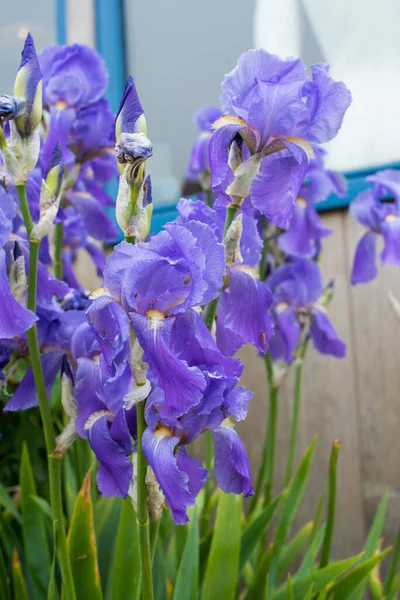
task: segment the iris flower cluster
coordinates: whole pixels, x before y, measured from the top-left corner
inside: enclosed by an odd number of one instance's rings
[[[87,439],[99,462],[97,483],[104,496],[136,496],[135,452],[140,447],[177,524],[187,522],[187,507],[193,504],[209,473],[187,447],[205,431],[214,439],[214,474],[221,490],[251,496],[253,489],[247,454],[234,425],[245,418],[252,393],[239,386],[243,365],[234,355],[243,344],[253,344],[261,354],[292,362],[298,345],[305,335],[312,338],[317,351],[343,357],[346,348],[336,335],[326,313],[326,296],[318,263],[321,239],[330,233],[321,222],[313,206],[333,191],[344,193],[341,177],[323,167],[323,151],[316,145],[334,138],[352,98],[345,85],[331,80],[327,65],[313,65],[310,79],[301,60],[283,60],[262,50],[247,51],[222,83],[221,109],[207,105],[195,115],[201,133],[192,150],[188,174],[201,180],[204,191],[212,188],[212,207],[201,200],[179,200],[179,218],[149,239],[152,204],[150,180],[145,167],[153,152],[142,107],[133,80],[129,78],[115,122],[103,94],[108,78],[103,62],[96,52],[84,46],[49,47],[37,59],[31,36],[27,36],[14,97],[0,97],[0,117],[3,123],[2,149],[4,168],[0,198],[1,356],[3,365],[28,353],[25,332],[37,321],[42,367],[48,393],[61,370],[62,402],[69,422],[58,438],[55,454],[63,455],[77,436]],[[27,237],[14,187],[26,181],[33,224],[32,242],[36,231],[41,244],[36,314],[26,308]],[[71,269],[78,248],[86,248],[104,277],[104,285],[88,298]],[[101,186],[119,172],[120,180],[115,215],[126,239],[115,247],[107,261],[92,240],[113,240],[117,230],[103,209],[111,202]],[[37,404],[33,373],[28,369],[6,410],[26,409]],[[53,278],[44,266],[51,262],[48,240],[54,222],[59,229],[64,281]],[[145,402],[145,431],[139,435],[138,412]]]

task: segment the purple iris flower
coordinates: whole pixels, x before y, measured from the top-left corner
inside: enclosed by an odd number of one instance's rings
[[[314,147],[315,158],[311,159],[305,180],[301,186],[295,202],[292,218],[288,230],[278,237],[278,244],[285,253],[291,256],[302,256],[311,257],[315,255],[318,250],[320,240],[332,233],[329,228],[325,227],[316,210],[315,204],[324,200],[333,192],[341,198],[346,194],[347,187],[345,178],[338,173],[324,168],[324,162],[325,152],[322,148]]]
[[[145,352],[144,359],[152,368],[165,395],[165,406],[172,416],[177,417],[183,414],[194,404],[200,401],[206,383],[199,369],[188,367],[187,363],[176,358],[170,348],[171,331],[177,315],[194,306],[206,304],[218,295],[225,269],[224,249],[208,226],[198,222],[192,221],[184,225],[173,223],[166,225],[164,230],[149,241],[134,246],[125,242],[120,243],[108,259],[104,274],[105,285],[109,295],[108,299],[100,298],[95,300],[90,310],[95,310],[99,307],[103,308],[105,302],[118,301],[130,315],[139,342]]]
[[[352,284],[365,283],[372,280],[377,276],[376,255],[376,244],[379,234],[383,237],[384,247],[380,255],[382,264],[400,265],[400,171],[390,170],[381,171],[372,176],[366,178],[369,182],[373,183],[373,187],[361,192],[358,196],[350,205],[350,214],[367,229],[357,245],[351,278]]]
[[[282,358],[288,363],[292,362],[294,354],[300,340],[303,329],[309,327],[309,334],[317,351],[323,354],[329,354],[340,358],[345,356],[346,348],[344,342],[339,339],[331,323],[321,299],[324,292],[321,273],[319,265],[315,262],[305,258],[301,258],[278,267],[268,279],[267,284],[271,290],[274,300],[274,304],[272,313],[275,321],[275,333],[270,342],[270,352],[274,361]]]
[[[210,155],[213,190],[227,192],[236,203],[249,195],[252,205],[268,218],[272,223],[282,227],[288,227],[293,211],[293,206],[307,172],[309,159],[314,155],[310,143],[319,144],[333,139],[340,128],[343,117],[351,101],[351,95],[343,83],[335,81],[328,76],[329,66],[322,64],[312,65],[312,80],[306,74],[306,67],[300,59],[289,58],[284,60],[261,49],[247,51],[239,58],[237,66],[225,76],[222,86],[221,104],[224,115],[214,125],[215,130],[210,142]]]
[[[193,118],[195,125],[200,132],[194,143],[192,148],[186,175],[188,179],[199,179],[208,173],[208,179],[210,176],[210,167],[208,153],[210,141],[212,133],[212,126],[215,121],[221,117],[222,113],[218,107],[211,105],[204,105],[197,110]]]
[[[159,379],[152,368],[149,375],[154,388],[146,403],[146,421],[148,426],[143,436],[143,452],[153,470],[171,508],[175,523],[182,524],[188,520],[186,508],[193,504],[208,475],[200,461],[188,455],[186,446],[206,430],[210,430],[215,440],[215,475],[219,486],[225,492],[243,493],[246,497],[253,493],[249,463],[245,449],[232,423],[246,417],[247,404],[252,394],[237,385],[243,367],[238,359],[230,359],[222,355],[216,345],[201,316],[193,308],[177,316],[171,331],[171,350],[178,359],[185,362],[189,367],[202,373],[205,383],[201,398],[193,402],[185,414],[178,417],[171,416],[171,412],[167,406],[165,392],[157,384]]]
[[[240,241],[239,255],[233,264],[229,265],[228,272],[218,306],[216,335],[218,346],[224,354],[231,356],[244,344],[250,343],[256,346],[261,353],[265,354],[272,331],[272,322],[269,314],[269,310],[272,303],[272,297],[266,285],[260,280],[256,268],[260,261],[262,246],[262,242],[258,230],[256,218],[251,214],[241,212],[242,226]],[[210,208],[202,202],[181,199],[177,206],[180,216],[180,222],[186,223],[192,219],[208,224],[213,228],[218,240],[222,240],[226,213],[226,207],[220,204],[215,206],[215,210]],[[245,297],[246,306],[242,303]]]

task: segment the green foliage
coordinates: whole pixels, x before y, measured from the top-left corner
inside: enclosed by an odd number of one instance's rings
[[[202,596],[202,600],[232,600],[235,596],[238,574],[240,553],[241,523],[242,497],[232,494],[221,494],[218,505],[215,528],[209,555]]]
[[[191,520],[190,527],[178,571],[174,588],[173,600],[179,600],[182,598],[187,598],[187,600],[196,600],[199,587],[199,525],[198,521],[197,510],[195,509]]]
[[[23,574],[17,551],[15,549],[13,553],[12,566],[12,576],[13,584],[14,600],[29,600],[28,593],[25,580]]]
[[[33,595],[34,600],[41,600],[46,597],[50,572],[50,554],[43,512],[34,499],[37,494],[35,482],[32,470],[27,446],[24,444],[22,448],[22,453],[20,470],[21,498],[22,528],[24,551],[24,555],[32,587]]]
[[[112,572],[112,600],[118,600],[123,597],[126,600],[135,600],[139,577],[139,566],[140,562],[136,521],[136,515],[130,497],[122,503],[116,542],[114,562]]]
[[[96,539],[95,535],[93,513],[93,507],[91,495],[91,472],[89,471],[85,478],[83,485],[76,499],[75,505],[68,534],[67,542],[77,597],[77,600],[102,600],[102,594],[99,570],[98,568]]]

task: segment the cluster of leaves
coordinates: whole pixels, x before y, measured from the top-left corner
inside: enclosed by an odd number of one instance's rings
[[[156,599],[161,600],[221,600],[259,600],[299,600],[310,599],[363,600],[368,586],[374,599],[395,599],[400,585],[397,570],[400,554],[400,536],[392,552],[386,580],[381,581],[377,567],[391,549],[381,550],[387,497],[382,498],[362,552],[348,559],[328,561],[334,523],[337,446],[333,448],[330,468],[327,519],[323,522],[324,496],[320,500],[313,520],[292,535],[292,526],[305,489],[316,443],[314,439],[289,485],[266,506],[258,509],[246,519],[241,496],[215,491],[212,504],[216,511],[213,527],[209,528],[204,536],[200,535],[202,519],[211,517],[203,512],[203,494],[199,495],[197,505],[191,509],[191,522],[184,527],[173,524],[170,511],[164,511],[160,519],[151,523],[150,536]],[[96,490],[93,467],[83,476],[92,459],[85,445],[77,444],[74,456],[68,456],[64,469],[67,515],[69,523],[67,544],[72,566],[78,600],[104,600],[136,600],[140,574],[140,564],[135,511],[130,500],[101,497]],[[4,487],[0,488],[1,519],[0,596],[3,600],[56,599],[59,576],[52,556],[53,534],[49,503],[38,494],[27,444],[24,442],[20,470],[20,490],[11,496]]]

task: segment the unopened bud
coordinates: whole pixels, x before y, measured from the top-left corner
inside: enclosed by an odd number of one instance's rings
[[[225,248],[226,262],[228,268],[238,261],[242,260],[240,249],[240,245],[243,228],[243,215],[239,214],[232,222],[224,238],[223,243]]]

